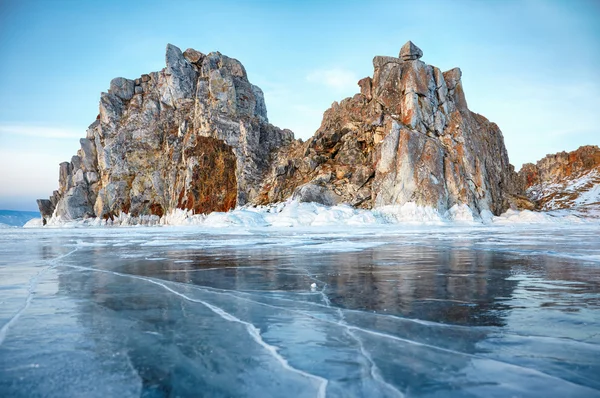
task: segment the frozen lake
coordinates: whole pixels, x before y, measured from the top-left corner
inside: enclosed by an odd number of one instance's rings
[[[318,228],[233,228],[167,227],[0,230],[0,397],[163,397],[168,396],[247,397],[508,397],[600,397],[600,225],[475,226],[353,226]]]

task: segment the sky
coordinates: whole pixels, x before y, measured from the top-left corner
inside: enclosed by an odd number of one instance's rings
[[[319,128],[323,112],[333,103],[358,92],[357,80],[373,74],[372,58],[377,55],[397,56],[401,46],[410,39],[424,51],[423,61],[444,70],[461,67],[468,107],[500,125],[511,162],[518,170],[523,163],[535,162],[547,154],[573,150],[582,145],[600,145],[600,1],[509,1],[283,1],[48,1],[0,0],[0,209],[37,210],[35,198],[47,198],[58,186],[58,164],[71,158],[79,147],[79,139],[97,116],[100,93],[107,90],[112,77],[132,78],[164,68],[165,45],[170,42],[183,50],[190,47],[205,53],[217,51],[242,61],[251,82],[264,90],[270,123],[293,130],[297,138],[307,139]]]

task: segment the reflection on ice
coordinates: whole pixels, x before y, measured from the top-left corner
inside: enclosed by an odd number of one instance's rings
[[[351,234],[342,229],[249,229],[223,234],[190,228],[23,231],[13,230],[0,237],[0,324],[5,337],[0,340],[0,390],[6,396],[277,396],[380,397],[425,396],[600,396],[600,321],[597,315],[600,305],[600,230],[596,224],[575,228],[452,227],[356,228]]]

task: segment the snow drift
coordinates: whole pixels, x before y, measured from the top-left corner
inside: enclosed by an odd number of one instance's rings
[[[412,202],[399,206],[385,206],[371,210],[357,209],[347,205],[327,206],[315,203],[306,203],[292,200],[276,204],[263,206],[243,206],[227,212],[215,212],[207,214],[195,214],[188,210],[177,209],[168,213],[161,217],[154,215],[135,217],[122,213],[112,219],[91,218],[75,221],[66,221],[58,217],[50,218],[47,227],[85,227],[108,226],[196,226],[212,228],[242,227],[246,228],[265,227],[301,227],[346,226],[404,224],[415,225],[434,225],[461,224],[470,225],[493,224],[562,223],[581,223],[598,222],[597,218],[583,217],[570,211],[538,212],[509,210],[498,217],[487,211],[482,211],[480,216],[475,215],[467,205],[455,205],[443,214],[433,208],[419,206]],[[41,220],[36,219],[28,223],[25,227],[41,227]]]

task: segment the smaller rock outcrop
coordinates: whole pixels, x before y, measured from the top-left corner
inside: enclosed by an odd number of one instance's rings
[[[357,207],[367,208],[414,203],[420,206],[431,207],[443,213],[456,205],[468,205],[476,216],[485,210],[498,215],[515,203],[519,193],[513,166],[509,162],[502,134],[498,126],[468,109],[463,90],[460,69],[455,68],[445,72],[420,60],[424,53],[410,41],[401,48],[400,57],[377,56],[373,59],[374,75],[359,80],[360,93],[333,104],[324,114],[321,125],[313,137],[304,142],[297,142],[280,150],[263,184],[261,194],[254,202],[262,204],[283,201],[289,197],[326,204],[347,203]]]
[[[518,174],[520,187],[534,203],[539,210],[574,209],[585,213],[593,209],[600,209],[600,147],[591,146],[583,146],[572,152],[562,152],[546,156],[535,164],[530,163],[524,164]]]

